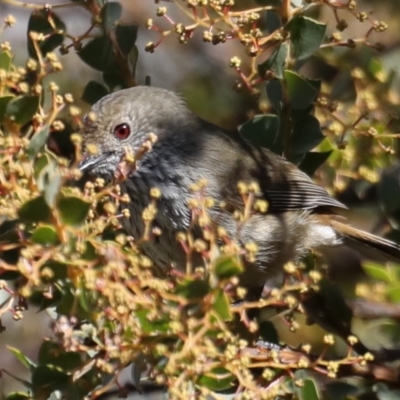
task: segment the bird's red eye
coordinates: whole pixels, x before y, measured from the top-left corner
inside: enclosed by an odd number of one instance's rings
[[[117,139],[122,140],[127,139],[129,136],[131,132],[130,127],[128,124],[124,123],[123,124],[117,125],[114,130],[114,135]]]

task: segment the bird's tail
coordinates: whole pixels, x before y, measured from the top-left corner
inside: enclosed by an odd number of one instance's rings
[[[392,241],[388,240],[355,228],[336,220],[331,220],[331,225],[341,237],[345,245],[351,248],[359,253],[363,256],[369,259],[382,262],[391,261],[396,263],[400,263],[400,246]]]

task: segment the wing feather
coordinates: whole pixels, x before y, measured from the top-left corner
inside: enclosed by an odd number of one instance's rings
[[[320,207],[335,207],[345,209],[347,207],[332,197],[321,187],[315,184],[312,181],[300,180],[288,181],[279,183],[267,188],[265,192],[267,199],[269,202],[269,211],[282,212],[293,210],[308,210]]]

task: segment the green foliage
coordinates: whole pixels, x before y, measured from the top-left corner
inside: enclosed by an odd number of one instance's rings
[[[52,336],[43,340],[34,362],[16,347],[7,348],[28,374],[25,380],[1,364],[0,375],[14,378],[21,386],[21,391],[3,394],[7,400],[46,399],[57,392],[67,399],[94,399],[102,396],[107,381],[116,382],[120,371],[130,364],[135,385],[140,385],[143,364],[153,382],[166,386],[171,399],[187,399],[227,391],[249,398],[303,399],[398,398],[395,367],[352,352],[332,354],[332,336],[326,335],[322,350],[304,344],[294,348],[285,344],[288,337],[269,320],[248,320],[247,308],[279,308],[291,333],[299,330],[298,315],[313,306],[318,322],[329,331],[341,327],[350,333],[353,311],[339,289],[309,263],[286,266],[284,284],[268,292],[261,301],[244,302],[245,290],[238,286],[238,278],[257,249],[241,248],[233,238],[228,238],[215,226],[207,227],[199,243],[190,231],[181,233],[180,242],[188,251],[188,269],[182,272],[156,263],[143,254],[140,246],[152,237],[134,241],[125,233],[122,222],[126,205],[117,186],[97,180],[83,184],[76,166],[82,155],[78,132],[82,116],[70,94],[63,94],[52,80],[63,67],[57,52],[66,57],[72,48],[84,64],[101,73],[102,81],[83,82],[81,99],[91,105],[110,92],[136,84],[135,69],[141,50],[136,45],[138,26],[121,22],[124,12],[120,3],[97,0],[72,0],[65,3],[75,12],[91,16],[81,35],[69,31],[58,8],[34,6],[26,28],[29,59],[23,66],[15,64],[12,48],[3,43],[0,52],[0,291],[7,299],[0,306],[0,318],[8,314],[22,325],[27,304],[39,311],[53,309]],[[393,113],[399,106],[392,90],[393,74],[388,74],[372,50],[380,47],[371,40],[371,33],[386,30],[384,22],[365,20],[368,30],[364,37],[343,40],[310,12],[315,2],[306,2],[295,9],[285,0],[257,0],[257,9],[245,4],[240,8],[214,1],[202,6],[199,1],[180,9],[192,23],[173,22],[161,7],[155,12],[173,25],[164,31],[151,17],[146,26],[160,39],[147,44],[145,50],[152,52],[165,40],[175,36],[181,44],[191,45],[191,38],[200,32],[206,44],[223,45],[228,38],[243,45],[249,57],[233,58],[228,63],[239,76],[235,88],[256,96],[264,89],[267,100],[238,130],[246,141],[287,157],[334,194],[347,190],[356,193],[374,192],[384,213],[382,224],[399,227],[399,168],[386,169],[380,180],[379,172],[392,165],[398,150],[397,134],[400,123]],[[400,300],[400,266],[368,262],[363,265],[365,274],[354,290],[358,301],[385,308],[385,318],[367,315],[366,327],[387,349],[398,349],[399,328],[397,307]],[[237,208],[238,226],[255,212],[268,212],[268,204],[257,203],[256,190],[242,187],[243,205]],[[338,17],[338,11],[361,21],[363,13],[353,2],[326,2],[320,7]],[[315,60],[335,71],[335,79],[308,75]],[[202,198],[200,189],[195,216],[201,214],[207,221],[210,199]],[[271,33],[263,23],[271,12],[282,22]],[[191,255],[201,256],[205,263],[204,268],[194,264]],[[307,295],[318,293],[319,303],[307,304]],[[327,314],[337,322],[332,328],[323,317]],[[347,347],[354,350],[357,339],[349,337]],[[14,20],[7,16],[4,26],[9,30]],[[172,8],[182,1],[176,0],[165,4]],[[165,55],[183,57],[174,47],[174,53]],[[339,19],[337,30],[346,27]]]

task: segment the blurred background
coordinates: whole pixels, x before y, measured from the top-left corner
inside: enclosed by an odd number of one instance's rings
[[[244,48],[236,41],[229,41],[217,47],[203,42],[201,34],[197,33],[187,45],[181,45],[174,35],[169,35],[153,53],[144,52],[147,42],[157,42],[159,34],[153,30],[146,30],[146,21],[150,18],[163,29],[171,29],[167,20],[156,17],[156,10],[160,5],[168,7],[168,16],[175,21],[185,24],[189,22],[182,11],[169,2],[157,3],[149,0],[123,0],[123,22],[138,24],[139,30],[136,44],[139,50],[135,79],[140,84],[144,84],[150,76],[151,85],[174,90],[182,94],[192,109],[201,117],[229,129],[233,129],[257,113],[269,111],[271,107],[265,94],[264,86],[260,84],[261,96],[257,98],[244,91],[238,93],[233,89],[238,78],[237,72],[228,66],[231,57],[244,55]],[[378,59],[385,74],[392,74],[392,89],[395,100],[391,104],[395,113],[397,97],[400,92],[400,81],[397,76],[400,59],[400,35],[397,30],[400,23],[400,0],[358,0],[356,5],[367,13],[373,9],[372,19],[385,21],[389,27],[384,33],[371,33],[371,40],[379,41],[385,47],[380,53],[360,44],[356,49],[334,48],[342,61],[340,65],[329,65],[329,55],[313,60],[302,68],[302,73],[311,78],[323,77],[327,84],[336,86],[336,98],[341,99],[351,98],[354,88],[351,81],[343,79],[343,70],[349,74],[358,68],[365,69],[365,60]],[[49,333],[48,320],[44,312],[39,313],[31,308],[22,322],[13,322],[7,314],[3,320],[6,330],[0,337],[0,368],[5,368],[24,379],[18,363],[5,345],[17,347],[34,360],[38,346],[44,336]],[[331,178],[332,192],[353,209],[348,215],[353,224],[384,235],[388,230],[382,210],[377,201],[377,186],[358,181],[336,186]],[[64,56],[57,53],[64,70],[50,77],[59,85],[62,93],[71,92],[84,113],[91,107],[80,99],[84,87],[89,80],[102,81],[101,74],[83,63],[73,50]],[[1,43],[10,42],[15,58],[15,64],[24,66],[28,57],[27,46],[27,25],[32,9],[16,1],[0,0],[0,16],[2,20],[10,13],[17,19],[15,26],[4,31],[0,38]],[[331,273],[342,285],[343,290],[354,294],[355,281],[360,282],[358,258],[352,254],[335,252],[331,256]],[[89,25],[90,14],[82,8],[67,7],[54,10],[67,25],[67,30],[77,35],[82,34]],[[285,339],[294,344],[307,341],[318,346],[324,331],[314,326],[302,328],[300,333],[292,334],[277,320],[277,326]],[[327,36],[336,31],[337,22],[327,7],[315,7],[312,15],[328,25]],[[368,27],[343,13],[349,26],[342,37],[362,37]],[[11,388],[18,389],[18,383],[4,375],[0,380],[0,387],[6,394]],[[373,333],[362,320],[357,320],[359,332]],[[235,3],[238,9],[257,4],[250,1],[240,0]],[[325,183],[329,172],[317,174],[316,179]],[[244,57],[242,65],[244,72],[250,68],[248,59]],[[399,185],[397,177],[392,188],[393,193],[400,192]],[[272,14],[265,21],[266,25],[276,23]],[[162,394],[152,393],[143,398],[161,398]],[[129,382],[130,378],[128,373],[121,379],[121,383]],[[52,0],[48,4],[54,6],[65,2]],[[29,4],[45,5],[37,0],[30,0]],[[389,173],[398,177],[398,169]],[[142,398],[138,393],[133,398]],[[377,169],[379,175],[385,171]],[[298,0],[292,4],[300,4]]]

